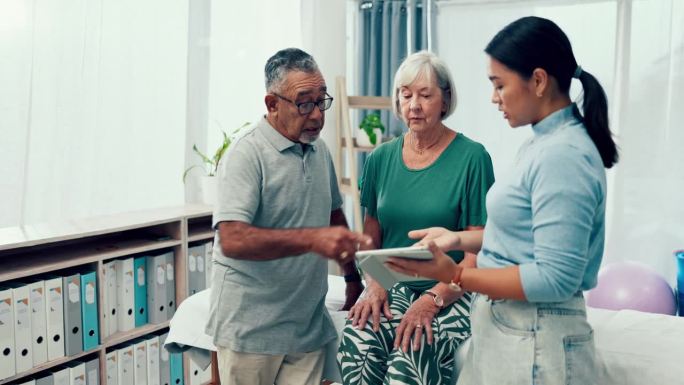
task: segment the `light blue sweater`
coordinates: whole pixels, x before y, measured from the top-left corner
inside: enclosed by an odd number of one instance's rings
[[[606,183],[605,170],[599,153],[586,131],[584,124],[578,119],[579,113],[574,103],[566,108],[556,111],[532,127],[535,135],[521,147],[511,171],[497,180],[488,193],[486,206],[489,216],[484,233],[483,247],[478,257],[478,268],[492,268],[519,265],[523,289],[528,302],[550,302],[568,300],[574,293],[595,287],[604,247]]]

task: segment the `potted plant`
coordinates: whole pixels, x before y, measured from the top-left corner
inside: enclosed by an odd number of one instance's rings
[[[200,186],[204,203],[212,205],[216,202],[216,198],[217,188],[215,178],[214,178],[217,173],[219,164],[223,156],[239,131],[251,123],[247,122],[232,132],[230,136],[222,129],[223,137],[223,141],[211,157],[201,152],[196,145],[193,145],[193,151],[200,157],[202,164],[193,165],[185,170],[183,176],[184,184],[189,172],[196,168],[203,168],[206,174],[200,178]]]
[[[359,125],[359,129],[363,131],[366,134],[357,135],[357,144],[362,147],[371,147],[379,145],[381,142],[382,135],[385,131],[385,128],[380,118],[380,114],[375,113],[367,114]]]

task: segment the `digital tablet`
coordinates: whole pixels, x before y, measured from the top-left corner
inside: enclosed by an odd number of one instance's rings
[[[426,246],[419,246],[417,247],[413,246],[411,247],[391,248],[383,249],[369,250],[357,251],[355,256],[359,259],[363,259],[374,256],[377,257],[398,257],[411,259],[428,260],[432,259],[433,256]]]

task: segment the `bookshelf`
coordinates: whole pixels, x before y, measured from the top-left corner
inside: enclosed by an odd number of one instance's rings
[[[97,271],[97,300],[100,342],[97,346],[84,352],[51,360],[9,377],[0,379],[0,385],[20,383],[46,371],[87,359],[99,358],[100,370],[100,384],[106,385],[105,355],[116,346],[132,342],[139,338],[168,330],[169,321],[155,324],[149,323],[127,331],[122,331],[103,337],[105,292],[104,281],[104,264],[115,259],[172,251],[175,282],[176,307],[188,296],[188,275],[187,270],[188,244],[192,242],[207,242],[213,239],[214,233],[211,227],[211,207],[203,205],[186,205],[75,220],[59,223],[49,223],[18,227],[0,228],[0,288],[16,282],[56,275],[65,276],[68,271]],[[183,380],[186,385],[190,385],[189,360],[184,356],[183,369]],[[219,378],[215,375],[209,383],[217,383]]]
[[[336,167],[341,194],[350,196],[352,204],[353,226],[354,231],[363,231],[363,222],[360,205],[360,192],[358,188],[357,155],[361,153],[374,151],[374,147],[359,146],[352,132],[350,117],[351,110],[391,110],[391,99],[387,97],[365,96],[348,96],[346,89],[346,81],[344,77],[336,77],[336,99],[340,104],[336,121],[338,145],[336,153]]]

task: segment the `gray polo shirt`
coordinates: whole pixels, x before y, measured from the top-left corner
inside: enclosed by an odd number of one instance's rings
[[[315,351],[336,337],[336,332],[324,304],[327,288],[327,260],[313,253],[267,261],[251,261],[228,258],[221,253],[217,232],[213,253],[215,262],[213,272],[210,316],[206,330],[217,346],[239,352],[269,354],[280,354]],[[263,118],[230,146],[219,167],[219,195],[213,218],[214,228],[222,221],[241,221],[257,227],[274,229],[330,226],[330,212],[341,207],[342,203],[330,152],[322,140],[303,146],[284,137]]]

